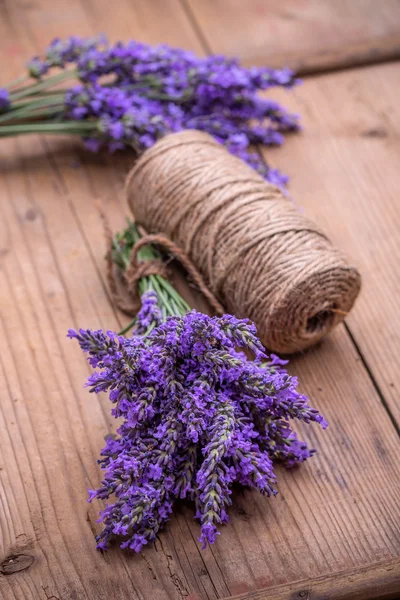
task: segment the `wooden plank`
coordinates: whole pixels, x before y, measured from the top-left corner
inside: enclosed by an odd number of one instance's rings
[[[314,429],[302,432],[321,452],[302,468],[291,472],[279,471],[280,496],[270,502],[248,491],[237,494],[232,512],[232,521],[214,547],[202,553],[197,542],[198,526],[193,520],[193,507],[186,503],[177,507],[176,514],[155,545],[138,556],[114,548],[104,556],[94,551],[93,532],[100,530],[95,521],[99,505],[87,507],[86,487],[94,487],[101,477],[94,461],[111,426],[107,399],[89,396],[82,386],[89,369],[75,346],[64,338],[68,326],[115,327],[119,325],[104,288],[102,230],[95,203],[102,200],[115,227],[121,222],[125,210],[121,198],[121,184],[130,159],[87,155],[73,142],[27,138],[2,144],[2,172],[7,192],[0,206],[2,233],[0,281],[2,327],[0,355],[3,367],[0,417],[3,434],[0,440],[3,511],[0,515],[2,537],[1,564],[10,569],[10,556],[25,554],[35,558],[25,570],[0,577],[0,597],[8,600],[57,597],[67,600],[79,598],[197,599],[211,599],[296,581],[305,577],[314,578],[400,556],[398,438],[343,327],[321,348],[298,358],[293,367],[313,401],[328,417],[331,427],[324,433]],[[33,51],[40,43],[26,13],[10,2],[9,14],[26,50]],[[47,30],[49,36],[63,27],[53,12]],[[83,19],[80,32],[90,32],[93,25]],[[48,3],[35,4],[37,20]],[[75,3],[71,2],[71,13],[81,15]],[[6,70],[16,66],[3,60]]]
[[[337,244],[349,254],[360,268],[363,280],[363,288],[354,310],[346,321],[362,354],[396,421],[400,425],[400,379],[398,365],[400,346],[400,318],[398,308],[400,289],[399,245],[400,215],[398,195],[399,184],[400,114],[398,99],[400,88],[400,63],[395,63],[309,79],[292,94],[275,94],[292,109],[302,114],[304,130],[301,134],[290,137],[280,150],[266,153],[272,162],[286,170],[291,176],[290,192],[311,217],[315,218]]]
[[[280,2],[272,0],[182,0],[200,30],[209,51],[239,57],[247,64],[264,65],[275,67],[289,66],[304,74],[384,61],[400,57],[400,6],[396,0],[386,0],[379,2],[372,0],[287,0]]]
[[[91,4],[82,1],[87,8],[87,17],[94,31],[104,31],[114,40],[120,39],[125,40],[133,38],[139,41],[154,44],[165,43],[194,51],[199,55],[203,54],[201,42],[195,33],[188,16],[178,0],[119,0],[117,12],[114,5],[107,0],[97,0]],[[126,18],[121,18],[122,14]]]
[[[398,600],[398,592],[400,585],[400,561],[396,560],[359,569],[340,573],[326,577],[312,580],[303,580],[289,585],[279,586],[266,590],[261,590],[248,594],[236,596],[233,600],[310,600],[314,599],[323,600]]]
[[[178,0],[133,0],[118,0],[118,11],[115,4],[106,0],[76,0],[64,3],[55,3],[48,0],[34,0],[28,3],[6,0],[6,9],[4,15],[4,24],[9,26],[2,44],[3,51],[8,50],[13,57],[20,56],[22,66],[27,59],[26,48],[35,48],[35,52],[42,52],[48,43],[55,37],[65,37],[71,35],[92,35],[103,32],[113,41],[134,39],[148,43],[157,44],[165,43],[185,48],[200,54],[202,50],[201,44],[194,32],[188,17]]]
[[[195,540],[197,526],[191,522],[193,511],[191,506],[183,505],[155,547],[136,557],[114,549],[104,558],[93,550],[93,532],[96,507],[87,508],[85,488],[99,479],[95,467],[96,452],[109,428],[107,400],[90,399],[80,385],[88,372],[84,361],[74,346],[63,337],[68,325],[114,326],[114,318],[90,256],[71,217],[68,197],[58,188],[54,191],[55,177],[46,157],[28,164],[37,142],[19,144],[18,157],[12,153],[2,162],[10,195],[2,207],[2,223],[8,228],[8,252],[3,258],[1,287],[3,324],[1,356],[4,362],[4,378],[16,395],[3,394],[3,430],[15,444],[12,450],[5,443],[4,476],[5,519],[1,522],[5,558],[22,552],[36,558],[29,570],[0,579],[5,599],[31,597],[18,594],[20,589],[34,591],[42,584],[52,594],[69,599],[75,596],[102,598],[111,593],[135,594],[140,598],[178,598],[175,586],[200,598],[224,596],[272,584],[356,566],[397,555],[399,537],[397,504],[399,475],[396,461],[397,441],[392,428],[343,330],[319,352],[315,351],[300,359],[295,367],[305,387],[332,423],[329,432],[307,432],[311,440],[322,452],[299,471],[280,473],[280,498],[269,502],[247,491],[236,498],[232,522],[214,548],[201,554]],[[23,491],[28,507],[13,503]],[[82,195],[80,202],[94,202],[92,198]],[[23,184],[35,194],[32,198],[24,189]],[[26,467],[21,479],[15,474]],[[86,573],[96,574],[87,582]]]

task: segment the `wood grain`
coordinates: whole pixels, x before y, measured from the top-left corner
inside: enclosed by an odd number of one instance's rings
[[[396,560],[351,571],[343,572],[326,577],[301,581],[288,585],[274,587],[268,590],[262,590],[252,593],[237,596],[231,600],[333,600],[378,600],[398,600],[398,592],[400,585],[400,560]]]
[[[26,62],[26,48],[36,47],[36,52],[41,52],[52,38],[73,35],[92,35],[104,32],[111,41],[134,39],[154,44],[164,43],[182,47],[200,54],[202,50],[201,42],[195,34],[188,15],[178,0],[118,0],[118,10],[116,4],[107,0],[72,0],[68,2],[53,2],[49,0],[32,0],[28,2],[5,0],[5,9],[3,15],[3,25],[7,30],[1,44],[3,51],[9,51],[12,57],[20,56],[21,66]]]
[[[93,156],[84,152],[77,141],[32,137],[2,142],[0,149],[3,195],[0,205],[0,398],[0,501],[0,598],[6,600],[84,599],[193,600],[224,598],[265,588],[371,566],[378,561],[389,563],[400,556],[400,474],[398,437],[363,364],[344,328],[340,328],[326,343],[292,362],[292,370],[299,375],[302,387],[331,422],[326,433],[314,428],[302,428],[303,435],[320,453],[297,471],[278,470],[280,496],[270,502],[251,492],[236,492],[230,522],[214,547],[202,552],[196,539],[199,533],[191,504],[180,503],[172,520],[154,545],[138,555],[121,551],[116,545],[106,555],[95,552],[93,536],[101,528],[95,521],[101,504],[87,505],[86,488],[96,486],[102,476],[95,463],[105,435],[113,429],[107,398],[90,396],[82,386],[89,370],[77,347],[64,336],[69,326],[119,328],[120,318],[111,307],[104,281],[102,224],[96,205],[102,204],[114,228],[122,224],[126,209],[122,196],[122,181],[131,160],[129,156]],[[26,4],[7,1],[8,27],[0,31],[3,75],[7,80],[17,73],[23,58],[42,49],[44,39],[72,31],[87,35],[110,24],[110,36],[115,38],[130,19],[133,35],[153,42],[161,27],[159,11],[148,17],[148,32],[134,24],[140,10],[150,15],[152,2],[125,3],[125,24],[113,16],[105,4],[69,1],[69,19],[48,0]],[[184,26],[187,46],[199,44],[184,16],[177,17],[173,43],[179,45],[180,28]],[[193,290],[185,289],[193,305],[202,306]]]
[[[289,138],[281,150],[265,153],[276,166],[282,166],[291,176],[290,192],[298,203],[327,231],[333,241],[345,250],[359,267],[363,278],[363,288],[355,308],[347,320],[351,333],[398,425],[400,424],[400,381],[398,365],[400,346],[400,319],[398,308],[400,293],[400,254],[398,241],[400,228],[399,190],[400,112],[398,97],[400,86],[400,63],[394,63],[309,79],[291,94],[275,95],[303,117],[303,133]]]
[[[290,66],[302,74],[325,71],[357,65],[370,64],[400,57],[400,4],[395,0],[351,0],[286,0],[282,2],[269,0],[182,0],[193,20],[198,26],[208,51],[240,57],[246,64],[265,65],[275,67]]]
[[[104,557],[94,551],[95,508],[87,506],[85,487],[93,487],[99,478],[94,460],[111,425],[105,398],[100,403],[80,388],[88,370],[76,347],[64,337],[68,325],[115,326],[114,318],[91,258],[84,245],[69,208],[69,196],[54,188],[56,179],[46,157],[29,166],[34,140],[2,160],[9,195],[2,206],[2,220],[9,232],[8,253],[3,256],[1,275],[3,329],[1,354],[5,379],[10,391],[2,393],[4,448],[2,479],[4,487],[3,557],[27,553],[35,559],[31,568],[0,579],[4,599],[27,598],[43,585],[51,594],[67,599],[75,597],[102,598],[113,591],[145,598],[174,598],[192,594],[201,598],[214,598],[342,569],[397,555],[400,536],[398,515],[399,471],[395,458],[398,446],[396,435],[343,329],[321,349],[300,358],[295,366],[304,387],[331,422],[328,432],[308,431],[307,438],[322,452],[299,471],[279,473],[281,496],[270,503],[250,492],[236,496],[231,525],[225,529],[216,547],[201,554],[195,540],[198,527],[192,522],[193,508],[183,504],[156,546],[135,557],[114,549]],[[93,202],[92,198],[81,196],[81,202]],[[37,190],[32,198],[24,189]],[[27,503],[16,502],[22,494]]]

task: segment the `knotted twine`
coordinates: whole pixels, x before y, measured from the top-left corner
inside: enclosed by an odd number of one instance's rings
[[[284,353],[296,352],[316,343],[347,315],[359,292],[361,281],[359,273],[330,242],[323,232],[294,206],[277,187],[269,183],[242,161],[230,154],[207,134],[191,130],[168,135],[143,154],[129,174],[126,186],[128,202],[137,222],[150,232],[171,241],[198,268],[211,292],[228,311],[239,317],[247,317],[255,322],[260,337],[269,350]]]
[[[141,301],[139,291],[139,283],[142,278],[151,275],[159,275],[169,280],[169,274],[166,263],[160,258],[153,259],[139,260],[138,255],[140,249],[149,244],[160,247],[180,262],[191,279],[204,296],[215,313],[221,315],[224,311],[222,306],[208,288],[196,267],[184,252],[166,236],[158,234],[154,235],[149,234],[139,225],[139,232],[142,236],[133,246],[130,255],[128,268],[122,273],[116,266],[112,258],[113,244],[113,238],[109,224],[105,214],[101,211],[105,235],[107,241],[108,249],[106,256],[107,264],[107,279],[114,304],[123,312],[131,316],[136,316],[141,306]],[[118,283],[119,278],[122,278],[122,283],[129,295],[128,299],[121,294]]]

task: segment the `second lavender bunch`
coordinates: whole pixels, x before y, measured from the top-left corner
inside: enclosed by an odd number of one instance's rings
[[[298,81],[290,69],[277,70],[264,67],[244,68],[237,59],[220,56],[197,57],[188,51],[163,45],[153,46],[133,41],[109,45],[104,37],[82,38],[72,36],[64,40],[56,39],[47,47],[43,58],[36,57],[27,63],[28,74],[0,89],[0,137],[32,133],[64,134],[81,136],[87,148],[96,151],[104,145],[111,151],[132,147],[139,154],[166,134],[186,129],[197,129],[207,132],[273,183],[284,187],[287,177],[266,165],[258,153],[251,150],[253,144],[272,146],[283,144],[285,132],[298,130],[298,116],[289,113],[278,103],[259,94],[273,87],[292,88]]]

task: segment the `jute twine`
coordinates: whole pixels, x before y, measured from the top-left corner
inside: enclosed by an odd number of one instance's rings
[[[268,349],[283,353],[296,352],[316,343],[344,318],[351,308],[358,294],[361,282],[359,273],[331,243],[320,229],[296,209],[278,188],[264,181],[262,177],[240,160],[231,155],[207,134],[195,130],[168,135],[147,151],[137,162],[128,177],[127,184],[128,201],[137,221],[153,234],[162,234],[196,265],[212,293],[231,314],[252,319],[257,326],[259,335]]]
[[[104,229],[108,247],[106,258],[107,262],[107,279],[114,304],[123,312],[134,317],[140,309],[141,303],[138,287],[141,278],[151,275],[159,275],[169,280],[169,273],[166,265],[161,258],[157,259],[140,261],[138,257],[139,250],[147,245],[157,246],[169,253],[172,257],[180,262],[191,279],[207,300],[214,312],[221,315],[224,311],[222,306],[209,289],[200,273],[186,254],[173,242],[168,237],[158,234],[154,235],[148,234],[141,226],[139,229],[142,236],[132,248],[129,259],[129,266],[122,274],[113,262],[112,257],[113,240],[110,227],[104,214],[102,213]],[[121,294],[118,283],[118,278],[122,278],[122,283],[129,295],[128,299]]]

